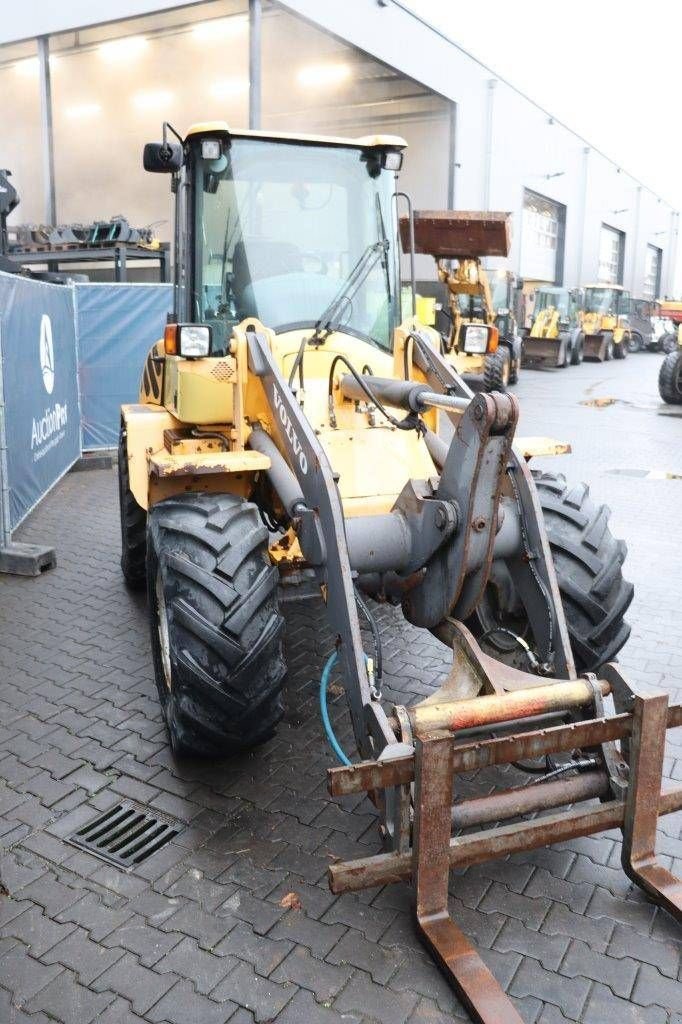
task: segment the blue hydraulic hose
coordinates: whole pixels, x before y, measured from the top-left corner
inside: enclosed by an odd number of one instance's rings
[[[351,762],[340,747],[333,730],[329,717],[327,703],[327,691],[330,675],[338,657],[338,653],[335,649],[328,659],[324,667],[321,677],[319,694],[321,718],[328,741],[340,763],[346,766],[350,766]]]

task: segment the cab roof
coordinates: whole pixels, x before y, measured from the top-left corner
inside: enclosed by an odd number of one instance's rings
[[[582,287],[589,289],[608,289],[620,291],[624,291],[626,290],[624,286],[619,284],[594,283],[585,285]]]
[[[231,129],[225,121],[212,121],[194,124],[187,131],[186,139],[196,135],[226,134],[236,138],[253,138],[277,141],[367,149],[375,148],[379,149],[402,150],[407,147],[407,142],[400,136],[378,134],[354,138],[298,133],[276,132],[246,129]]]

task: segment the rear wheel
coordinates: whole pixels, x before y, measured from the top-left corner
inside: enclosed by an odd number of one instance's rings
[[[644,341],[642,335],[637,332],[631,332],[627,345],[629,353],[638,353],[644,348]]]
[[[660,367],[658,383],[660,397],[667,403],[678,405],[682,404],[682,349],[678,348],[666,356]]]
[[[276,604],[278,573],[267,557],[268,535],[256,506],[235,495],[188,494],[167,499],[154,507],[149,514],[147,573],[148,599],[155,678],[173,750],[178,754],[226,757],[271,737],[283,712],[282,693],[285,668],[281,638],[283,623]]]
[[[119,435],[118,458],[118,478],[122,553],[120,563],[126,584],[133,590],[144,589],[146,579],[146,512],[135,500],[130,487],[127,447],[127,430],[123,423]]]
[[[508,350],[506,349],[500,349],[486,357],[484,369],[484,391],[489,392],[505,392],[510,381],[510,363]]]
[[[609,528],[610,509],[605,505],[598,506],[590,497],[589,487],[582,483],[569,487],[563,474],[535,471],[533,474],[544,516],[544,521],[553,558],[576,666],[580,672],[593,671],[616,656],[630,636],[630,627],[623,618],[633,598],[633,586],[623,578],[622,567],[627,551],[625,542],[614,538]]]

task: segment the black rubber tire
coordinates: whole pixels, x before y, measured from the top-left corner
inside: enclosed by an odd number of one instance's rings
[[[558,343],[559,347],[559,353],[561,353],[563,345],[563,354],[562,361],[557,363],[557,368],[563,369],[568,367],[571,363],[572,357],[572,350],[570,336],[565,333],[559,335]]]
[[[668,404],[678,405],[682,404],[682,348],[677,348],[676,350],[666,355],[660,367],[658,382],[659,395]]]
[[[543,511],[546,530],[552,553],[575,661],[579,672],[594,671],[617,655],[630,636],[630,626],[623,618],[633,598],[633,585],[623,578],[622,567],[627,551],[625,542],[614,538],[609,528],[610,509],[605,505],[598,506],[592,501],[587,484],[568,486],[562,474],[532,471]]]
[[[659,343],[658,350],[663,351],[666,355],[676,351],[678,345],[678,341],[676,333],[668,333],[663,335]]]
[[[286,668],[282,642],[283,620],[277,608],[278,571],[268,560],[268,534],[255,505],[233,494],[190,494],[175,496],[155,505],[148,516],[148,599],[155,677],[173,751],[177,754],[223,758],[270,739],[284,712],[282,693]],[[164,669],[160,622],[167,622],[168,660]],[[165,612],[158,606],[162,596]]]
[[[610,333],[605,340],[604,351],[604,361],[611,361],[614,356],[614,345],[613,338]]]
[[[619,343],[614,342],[613,349],[613,357],[617,360],[624,360],[628,354],[628,342],[624,339]]]
[[[127,434],[125,424],[120,427],[118,451],[118,474],[121,539],[121,556],[120,563],[126,584],[132,590],[143,590],[146,584],[146,512],[136,501],[130,488],[127,452]]]
[[[584,336],[581,332],[576,338],[571,353],[571,364],[573,366],[582,364],[584,352]]]
[[[644,347],[644,340],[642,335],[636,331],[631,331],[628,343],[628,352],[631,354],[635,354],[641,351]]]
[[[497,392],[505,393],[509,384],[510,368],[509,354],[507,349],[501,349],[485,357],[485,361],[483,383],[483,390],[489,393],[494,391]]]

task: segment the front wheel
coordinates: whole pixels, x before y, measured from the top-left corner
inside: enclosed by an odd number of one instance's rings
[[[661,398],[668,404],[682,405],[682,348],[678,348],[666,356],[661,365],[659,373],[658,385]]]
[[[118,475],[121,542],[121,567],[126,584],[132,590],[144,589],[146,578],[146,511],[137,503],[130,486],[127,446],[127,431],[124,423],[120,428],[118,451]]]
[[[615,359],[621,360],[626,358],[629,350],[628,347],[628,341],[624,338],[618,343],[614,343],[614,350],[613,354]]]
[[[638,353],[644,348],[644,341],[642,335],[637,332],[632,332],[627,343],[628,351],[630,353]]]
[[[194,494],[175,496],[155,505],[148,516],[147,585],[153,659],[156,683],[172,747],[176,754],[225,757],[271,738],[283,712],[282,693],[285,668],[282,646],[283,621],[277,609],[278,572],[267,559],[268,536],[256,506],[235,495]]]
[[[605,505],[597,506],[590,496],[589,487],[583,483],[568,487],[564,475],[556,473],[533,471],[557,578],[576,666],[579,672],[594,671],[617,655],[630,636],[630,626],[623,618],[633,598],[633,585],[623,578],[622,566],[627,553],[626,542],[614,538],[609,528],[610,509]]]
[[[659,350],[662,350],[665,354],[669,354],[675,351],[678,345],[677,335],[674,333],[666,333],[661,339],[659,345]]]
[[[510,381],[510,364],[509,353],[507,349],[499,349],[499,350],[487,356],[485,361],[484,372],[483,388],[485,392],[506,392],[508,386]]]

